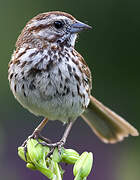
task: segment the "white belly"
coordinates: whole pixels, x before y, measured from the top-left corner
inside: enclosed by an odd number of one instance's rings
[[[39,63],[39,58],[42,57],[42,53],[41,56],[37,55],[34,57],[34,61],[28,65],[26,64],[23,68],[22,63],[29,58],[22,56],[20,60],[20,64],[15,64],[10,66],[10,72],[9,76],[10,86],[13,93],[17,100],[27,109],[31,112],[36,115],[40,115],[46,117],[47,117],[51,120],[59,120],[63,122],[68,122],[69,120],[74,121],[85,109],[89,103],[89,94],[86,89],[89,89],[89,84],[83,84],[83,76],[81,72],[75,63],[63,57],[63,61],[53,60],[51,66],[47,67],[47,66],[50,61],[44,58],[43,62]],[[32,71],[35,66],[36,70]],[[77,81],[76,74],[79,78]],[[11,77],[10,79],[11,74],[15,74]],[[70,64],[71,70],[69,67]]]

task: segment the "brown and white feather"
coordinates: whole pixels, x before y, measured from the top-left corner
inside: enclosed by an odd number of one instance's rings
[[[8,78],[10,83],[10,87],[16,99],[27,109],[34,114],[46,117],[52,120],[59,120],[65,123],[70,121],[74,121],[80,114],[91,128],[92,128],[96,135],[100,137],[103,141],[112,143],[121,140],[129,134],[134,135],[138,135],[137,131],[133,127],[120,117],[104,106],[94,98],[90,96],[92,85],[92,80],[90,70],[83,58],[74,48],[75,43],[77,36],[77,32],[73,33],[70,32],[72,25],[78,21],[72,16],[66,13],[57,11],[40,14],[30,20],[20,34],[16,43],[16,49],[13,54],[8,67]],[[64,23],[63,29],[56,29],[53,23],[60,20]],[[90,26],[85,25],[86,28]],[[85,111],[85,114],[81,114]]]

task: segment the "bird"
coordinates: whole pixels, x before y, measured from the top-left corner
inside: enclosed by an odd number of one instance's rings
[[[78,20],[68,13],[59,11],[52,11],[50,12],[41,13],[31,19],[26,25],[17,39],[16,46],[8,66],[8,77],[11,90],[17,100],[21,105],[32,113],[37,116],[43,116],[44,118],[34,131],[30,137],[44,140],[46,145],[50,147],[62,147],[66,142],[68,136],[73,124],[78,117],[81,116],[83,120],[87,123],[92,130],[102,142],[112,144],[121,141],[129,135],[138,136],[139,134],[136,128],[135,128],[123,118],[107,107],[91,95],[92,83],[92,76],[89,67],[84,59],[75,49],[75,44],[78,34],[83,31],[92,29],[92,27]],[[41,135],[41,131],[49,120],[58,120],[67,125],[64,133],[60,141],[53,143],[49,142],[49,140]]]

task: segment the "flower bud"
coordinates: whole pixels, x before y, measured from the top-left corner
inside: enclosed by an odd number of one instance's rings
[[[79,158],[79,155],[75,150],[71,149],[67,149],[63,148],[61,152],[61,157],[63,162],[70,164],[74,164]]]
[[[26,166],[28,168],[34,170],[36,170],[36,167],[31,163],[27,163]]]
[[[90,152],[91,153],[85,152],[83,153],[82,154],[76,162],[74,166],[73,172],[76,177],[75,179],[79,180],[78,179],[78,177],[84,178],[88,176],[91,170],[93,162],[93,154]]]
[[[49,168],[47,168],[45,159],[46,155],[49,151],[49,148],[41,145],[42,144],[38,144],[37,140],[33,139],[29,139],[27,142],[27,148],[29,156],[31,160],[32,164],[34,164],[35,168],[38,170],[50,179],[53,179],[55,175],[54,174]],[[31,165],[26,165],[29,167],[31,167]]]
[[[26,158],[25,155],[25,151],[24,147],[20,146],[22,147],[18,147],[18,154],[20,158],[26,162],[31,162],[30,158],[28,154],[28,152],[26,152]]]
[[[52,159],[53,161],[59,163],[61,160],[61,156],[59,152],[58,153],[58,148],[55,148],[53,152]]]
[[[46,150],[48,153],[49,149],[48,151],[49,148],[41,145],[42,144],[38,144],[38,142],[34,139],[29,139],[27,142],[27,148],[28,154],[30,158],[32,163],[36,165],[34,166],[38,166],[45,167],[46,165],[45,158],[46,154]]]

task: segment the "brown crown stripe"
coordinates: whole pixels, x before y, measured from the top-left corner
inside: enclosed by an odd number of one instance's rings
[[[64,16],[70,18],[71,20],[75,20],[75,18],[71,15],[67,13],[58,11],[50,11],[52,12],[48,12],[39,14],[32,19],[33,21],[35,19],[39,21],[45,19],[50,16],[53,15],[60,16]]]

